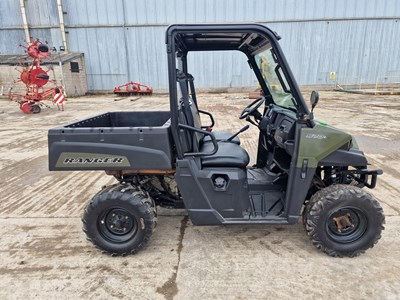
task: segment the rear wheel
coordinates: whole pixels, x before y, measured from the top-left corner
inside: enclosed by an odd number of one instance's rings
[[[106,252],[112,255],[123,255],[135,253],[144,247],[149,240],[156,225],[156,210],[154,202],[149,196],[139,191],[134,187],[122,184],[118,184],[107,187],[94,196],[90,203],[86,206],[82,220],[83,222],[83,230],[86,234],[88,239],[97,247]]]
[[[331,256],[343,256],[354,257],[364,252],[369,248],[373,247],[381,237],[381,232],[384,228],[385,221],[383,211],[379,203],[372,195],[357,187],[344,185],[332,185],[317,192],[306,205],[303,214],[303,219],[307,232],[315,246]]]

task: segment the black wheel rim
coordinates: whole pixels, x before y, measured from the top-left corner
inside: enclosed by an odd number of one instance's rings
[[[117,243],[123,243],[131,239],[136,234],[138,227],[136,218],[125,209],[118,207],[106,210],[98,219],[98,226],[100,234],[106,239],[112,242]]]
[[[351,243],[361,238],[367,230],[368,224],[366,216],[364,212],[358,208],[354,207],[344,207],[330,213],[326,226],[326,228],[328,235],[333,241],[343,243]]]
[[[40,110],[40,106],[36,105],[32,105],[31,108],[32,113],[39,113],[41,109]]]

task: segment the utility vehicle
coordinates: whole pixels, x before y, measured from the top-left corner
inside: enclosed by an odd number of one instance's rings
[[[366,158],[351,135],[315,120],[312,111],[318,101],[318,94],[314,91],[311,96],[311,112],[307,106],[278,43],[279,37],[275,32],[259,24],[210,25],[171,25],[166,32],[170,102],[170,111],[145,111],[111,112],[49,130],[49,170],[104,170],[118,180],[117,184],[103,187],[86,206],[83,216],[83,230],[94,245],[113,256],[138,252],[148,241],[157,223],[157,206],[186,209],[193,225],[296,224],[301,216],[307,232],[315,246],[331,256],[356,256],[374,245],[381,236],[384,222],[384,214],[378,201],[362,187],[374,188],[381,170],[369,170]],[[242,51],[261,87],[262,96],[245,107],[239,117],[251,123],[235,133],[212,130],[215,121],[211,113],[199,109],[192,75],[188,71],[187,56],[192,51],[221,51]],[[247,129],[250,125],[259,128],[257,160],[255,166],[249,166],[249,154],[240,144],[239,133]],[[200,114],[209,120],[209,124],[201,124]]]

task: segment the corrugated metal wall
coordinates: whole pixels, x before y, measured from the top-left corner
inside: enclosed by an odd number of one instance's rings
[[[110,90],[115,86],[130,80],[138,81],[158,89],[167,89],[167,65],[164,41],[164,33],[167,26],[173,23],[238,22],[254,22],[263,23],[279,33],[282,37],[281,44],[299,84],[330,84],[329,72],[336,72],[338,79],[356,83],[374,83],[379,76],[400,76],[400,61],[397,56],[400,46],[400,2],[396,0],[352,0],[339,0],[335,1],[309,0],[268,1],[252,0],[76,0],[62,0],[69,50],[85,53],[89,90]],[[241,53],[221,53],[193,53],[189,58],[189,66],[198,87],[229,87],[252,86],[256,84],[254,77]],[[58,48],[61,42],[56,0],[25,0],[28,21],[31,35],[47,41]],[[19,0],[0,0],[0,54],[22,53],[22,49],[16,46],[24,40]]]

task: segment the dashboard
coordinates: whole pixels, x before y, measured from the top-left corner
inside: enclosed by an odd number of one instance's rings
[[[289,111],[278,106],[274,105],[270,105],[261,120],[259,127],[263,138],[261,140],[261,146],[268,152],[271,160],[280,165],[282,169],[286,169],[286,164],[290,161],[290,157],[293,155],[294,147],[296,116],[295,112]]]

